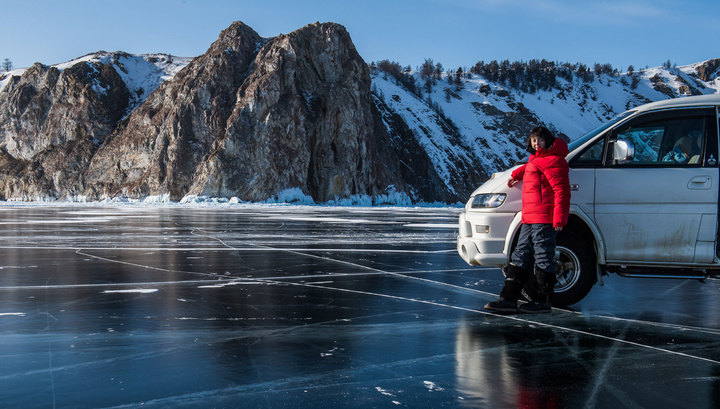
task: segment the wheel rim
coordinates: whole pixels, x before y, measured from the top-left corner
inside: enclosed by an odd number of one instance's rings
[[[561,246],[557,246],[555,260],[557,267],[557,282],[555,288],[555,293],[567,291],[575,285],[579,279],[581,272],[581,266],[580,261],[576,254],[566,247]]]

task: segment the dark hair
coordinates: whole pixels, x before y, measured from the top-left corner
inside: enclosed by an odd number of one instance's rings
[[[550,130],[543,126],[538,126],[533,128],[526,140],[526,147],[527,151],[531,153],[535,153],[535,151],[532,147],[531,142],[531,138],[533,135],[541,138],[544,140],[546,149],[549,149],[553,144],[555,140],[554,136]]]

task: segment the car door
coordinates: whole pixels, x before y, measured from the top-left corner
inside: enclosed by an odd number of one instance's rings
[[[578,206],[587,216],[593,218],[595,210],[595,186],[596,170],[603,167],[606,141],[606,137],[599,137],[569,161],[570,172],[571,198],[571,203]]]
[[[608,133],[605,166],[596,169],[595,204],[595,221],[604,238],[608,263],[650,263],[657,262],[665,264],[711,263],[714,257],[718,204],[717,127],[715,109],[676,109],[644,114],[630,120]],[[631,141],[634,146],[634,155],[629,161],[615,161],[611,155],[617,140]]]

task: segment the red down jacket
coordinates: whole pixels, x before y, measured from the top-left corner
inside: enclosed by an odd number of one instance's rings
[[[522,195],[522,223],[529,224],[551,224],[555,227],[561,227],[567,224],[570,200],[569,169],[565,157],[569,153],[567,143],[557,137],[550,149],[538,149],[534,155],[530,155],[528,163],[512,172],[512,178],[516,180],[523,180]]]

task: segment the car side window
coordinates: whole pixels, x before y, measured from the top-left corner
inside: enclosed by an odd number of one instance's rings
[[[586,150],[573,160],[573,164],[582,167],[588,167],[593,165],[598,166],[602,164],[605,142],[605,138],[603,137],[597,141],[593,143],[590,147],[586,148]]]
[[[701,166],[705,134],[705,116],[696,117],[679,117],[655,120],[649,122],[632,124],[620,129],[616,134],[616,139],[623,139],[631,141],[634,146],[634,155],[631,162],[622,163],[623,166],[643,165],[666,166]]]

